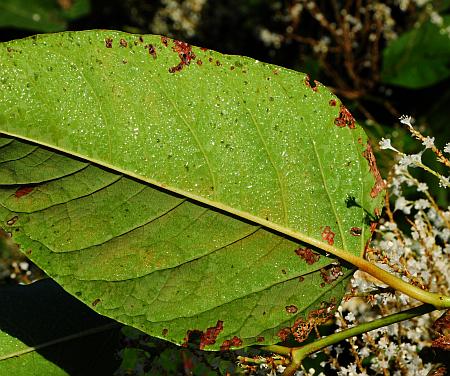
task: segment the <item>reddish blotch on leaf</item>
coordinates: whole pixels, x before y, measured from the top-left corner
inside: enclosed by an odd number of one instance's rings
[[[340,106],[340,111],[338,117],[334,119],[334,124],[339,127],[343,127],[347,126],[351,129],[355,129],[356,127],[354,118],[347,108],[343,105]]]
[[[239,337],[235,336],[230,340],[225,340],[222,344],[220,348],[221,351],[226,351],[230,349],[230,347],[239,347],[242,345],[242,341]]]
[[[295,250],[295,253],[299,256],[304,260],[305,260],[308,265],[312,265],[320,259],[320,255],[314,252],[309,248],[299,248]]]
[[[16,190],[15,195],[16,198],[20,198],[26,195],[27,195],[32,192],[34,188],[29,186],[24,186]]]
[[[330,226],[325,226],[323,230],[321,235],[322,235],[323,240],[327,241],[329,245],[333,245],[334,244],[334,240],[335,234],[331,229]]]
[[[365,149],[363,153],[363,157],[368,161],[369,165],[369,169],[370,173],[374,176],[375,180],[375,184],[371,190],[370,195],[373,198],[377,197],[378,194],[385,188],[385,184],[383,180],[377,167],[376,160],[371,147],[370,143],[368,142]]]

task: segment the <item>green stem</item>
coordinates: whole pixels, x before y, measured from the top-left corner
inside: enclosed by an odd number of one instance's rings
[[[372,263],[362,258],[352,254],[351,253],[331,246],[327,249],[322,246],[321,248],[337,256],[354,265],[363,271],[367,273],[393,288],[423,303],[430,304],[436,307],[436,309],[443,309],[450,308],[450,297],[444,295],[423,290],[416,286],[404,281],[395,275],[384,270]]]
[[[304,358],[309,355],[331,345],[338,343],[348,338],[368,332],[372,330],[416,317],[433,311],[436,309],[433,305],[428,304],[424,304],[417,307],[409,309],[405,311],[397,313],[366,323],[334,333],[326,337],[321,338],[313,342],[303,346],[295,348],[290,348],[278,345],[266,346],[262,348],[264,350],[277,353],[283,355],[291,355],[291,364],[285,369],[284,376],[290,376],[294,374],[296,370],[300,367]]]

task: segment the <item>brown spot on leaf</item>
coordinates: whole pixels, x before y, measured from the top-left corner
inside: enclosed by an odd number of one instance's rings
[[[225,340],[220,347],[221,352],[222,351],[226,351],[230,349],[230,347],[238,347],[242,345],[242,341],[239,337],[235,336],[230,340]]]
[[[167,336],[168,332],[168,330],[169,329],[165,328],[162,330],[162,334],[164,337]]]
[[[174,73],[178,71],[181,71],[182,67],[183,69],[183,65],[184,64],[180,63],[176,66],[172,67],[169,68],[169,72],[172,73]]]
[[[440,336],[432,341],[432,347],[441,349],[447,351],[449,351],[450,349],[450,335],[440,335]]]
[[[362,229],[358,227],[352,227],[350,230],[350,234],[353,236],[361,236],[362,232]]]
[[[201,66],[203,64],[202,60],[198,59],[197,61],[197,65]]]
[[[27,195],[33,191],[34,187],[28,186],[23,186],[16,190],[15,195],[16,198],[20,198],[26,195]]]
[[[323,280],[326,284],[330,284],[332,283],[342,275],[343,275],[340,265],[331,265],[320,269],[320,273]]]
[[[314,87],[311,82],[310,77],[309,75],[306,75],[304,81],[306,86],[310,88],[315,92],[319,91],[318,90],[318,88],[319,82],[316,80],[313,81]]]
[[[7,224],[7,225],[11,226],[15,224],[19,218],[18,216],[15,216],[13,217],[6,222]]]
[[[290,314],[294,314],[297,313],[298,309],[295,305],[289,305],[285,307],[286,312]]]
[[[450,310],[448,310],[442,314],[433,324],[432,329],[441,334],[443,334],[450,330]]]
[[[208,48],[202,47],[201,46],[201,50],[204,51],[208,51]]]
[[[333,302],[328,303],[323,301],[319,309],[313,310],[309,313],[307,319],[299,318],[297,319],[291,329],[291,333],[292,333],[297,342],[302,342],[306,340],[311,332],[314,328],[325,323],[333,317],[333,311],[336,307],[336,304]]]
[[[113,39],[109,37],[105,39],[105,44],[106,48],[112,48]]]
[[[343,127],[347,126],[351,129],[355,129],[356,127],[354,118],[347,108],[343,105],[341,103],[340,107],[340,111],[338,117],[334,119],[334,124],[339,127]]]
[[[155,60],[157,56],[155,47],[151,44],[149,44],[145,46],[146,50],[147,48],[149,53]]]
[[[265,338],[262,336],[258,336],[256,339],[257,342],[264,342]]]
[[[286,327],[282,329],[277,333],[277,335],[281,341],[286,341],[286,340],[291,332],[291,328],[287,327]]]
[[[336,100],[332,99],[329,101],[329,105],[332,106],[336,106]]]
[[[162,44],[166,47],[168,46],[168,38],[165,36],[161,36],[161,40]]]
[[[299,282],[302,282],[306,279],[302,276],[299,277]]]
[[[325,226],[325,227],[323,230],[321,235],[322,235],[323,240],[327,241],[329,245],[333,245],[334,244],[334,240],[335,234],[331,229],[330,226]]]
[[[220,347],[220,351],[228,351],[230,349],[231,345],[231,340],[225,340]]]
[[[448,376],[447,369],[445,366],[439,366],[439,367],[435,369],[430,371],[431,372],[426,375],[428,376]],[[433,347],[433,344],[432,345]]]
[[[320,255],[314,252],[309,248],[299,248],[295,250],[295,253],[299,256],[304,260],[305,260],[308,265],[312,265],[320,259]]]
[[[139,36],[139,41],[140,43],[144,43],[144,41],[143,36]]]
[[[216,60],[215,64],[217,65],[215,66],[221,66],[221,64],[219,60]]]
[[[127,41],[125,39],[121,38],[120,41],[120,46],[125,47],[129,46],[128,45]]]
[[[219,320],[218,320],[215,326],[207,328],[207,330],[201,334],[200,343],[200,348],[201,350],[205,348],[205,346],[214,344],[215,343],[218,336],[223,329],[223,321]]]
[[[363,157],[368,161],[369,165],[369,169],[370,173],[374,176],[375,180],[375,184],[371,190],[370,197],[374,198],[385,188],[385,184],[383,180],[377,167],[376,160],[372,150],[372,148],[369,142],[367,142],[366,150],[363,153]]]
[[[98,303],[100,303],[101,300],[98,298],[96,299],[91,303],[94,308]]]
[[[177,53],[180,59],[180,63],[176,66],[169,69],[169,73],[174,73],[183,69],[183,67],[189,65],[191,61],[196,59],[196,57],[192,50],[192,46],[188,43],[176,40],[173,41],[174,45],[173,48],[172,46],[173,51]]]

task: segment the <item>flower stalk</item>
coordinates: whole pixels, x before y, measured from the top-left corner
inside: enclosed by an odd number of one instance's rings
[[[291,348],[278,345],[273,345],[262,347],[263,350],[291,357],[291,362],[284,372],[283,376],[292,376],[300,367],[303,361],[307,356],[324,348],[338,343],[346,339],[386,326],[434,311],[436,308],[430,304],[424,304],[417,307],[412,308],[402,312],[397,313],[355,326],[319,339],[300,347]]]

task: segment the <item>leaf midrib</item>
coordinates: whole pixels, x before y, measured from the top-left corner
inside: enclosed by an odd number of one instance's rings
[[[256,223],[290,237],[304,242],[331,253],[335,254],[333,246],[302,233],[280,225],[249,213],[209,199],[181,189],[160,182],[154,179],[143,176],[110,164],[82,154],[70,151],[60,147],[11,132],[0,131],[1,134],[37,144],[50,149],[58,151],[67,155],[87,161],[119,173],[160,188],[163,190],[174,193],[192,200],[223,211],[248,221]],[[343,250],[341,252],[347,252]]]

